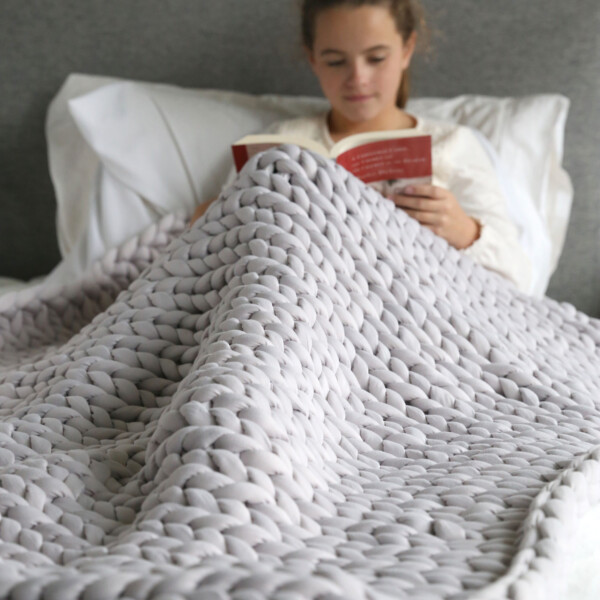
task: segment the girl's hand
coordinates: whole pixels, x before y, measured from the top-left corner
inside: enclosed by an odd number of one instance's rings
[[[410,185],[391,197],[395,204],[424,226],[443,238],[451,245],[458,249],[463,249],[468,247],[479,238],[480,226],[478,222],[466,214],[452,193],[448,190],[438,186],[426,185]]]

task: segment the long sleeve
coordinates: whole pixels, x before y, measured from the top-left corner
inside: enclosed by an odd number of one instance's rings
[[[480,237],[469,247],[462,252],[487,268],[497,272],[510,280],[522,291],[529,292],[532,278],[532,266],[529,258],[519,241],[518,231],[516,226],[509,217],[506,201],[491,161],[485,150],[473,132],[467,128],[454,126],[449,128],[444,127],[434,137],[434,182],[451,190],[466,213],[481,224]]]

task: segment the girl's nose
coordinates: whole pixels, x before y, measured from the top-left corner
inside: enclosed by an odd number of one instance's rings
[[[366,71],[366,66],[360,61],[356,61],[351,63],[351,67],[349,75],[349,82],[353,84],[360,84],[364,83],[367,74]]]

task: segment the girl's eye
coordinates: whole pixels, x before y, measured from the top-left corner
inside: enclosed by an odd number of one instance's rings
[[[326,62],[328,67],[340,67],[345,65],[347,62],[343,59],[339,59],[335,60],[331,60]],[[387,58],[384,56],[372,56],[367,58],[367,61],[371,64],[375,64],[383,62]]]

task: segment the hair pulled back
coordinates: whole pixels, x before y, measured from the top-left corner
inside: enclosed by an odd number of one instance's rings
[[[396,24],[396,28],[405,44],[413,33],[420,32],[425,29],[425,22],[422,10],[415,0],[303,0],[301,12],[301,28],[302,40],[305,47],[312,51],[314,44],[316,20],[320,13],[331,8],[343,7],[356,8],[364,6],[382,6],[388,8]],[[408,100],[410,88],[410,74],[408,68],[404,72],[398,93],[396,103],[398,107],[404,108]]]

